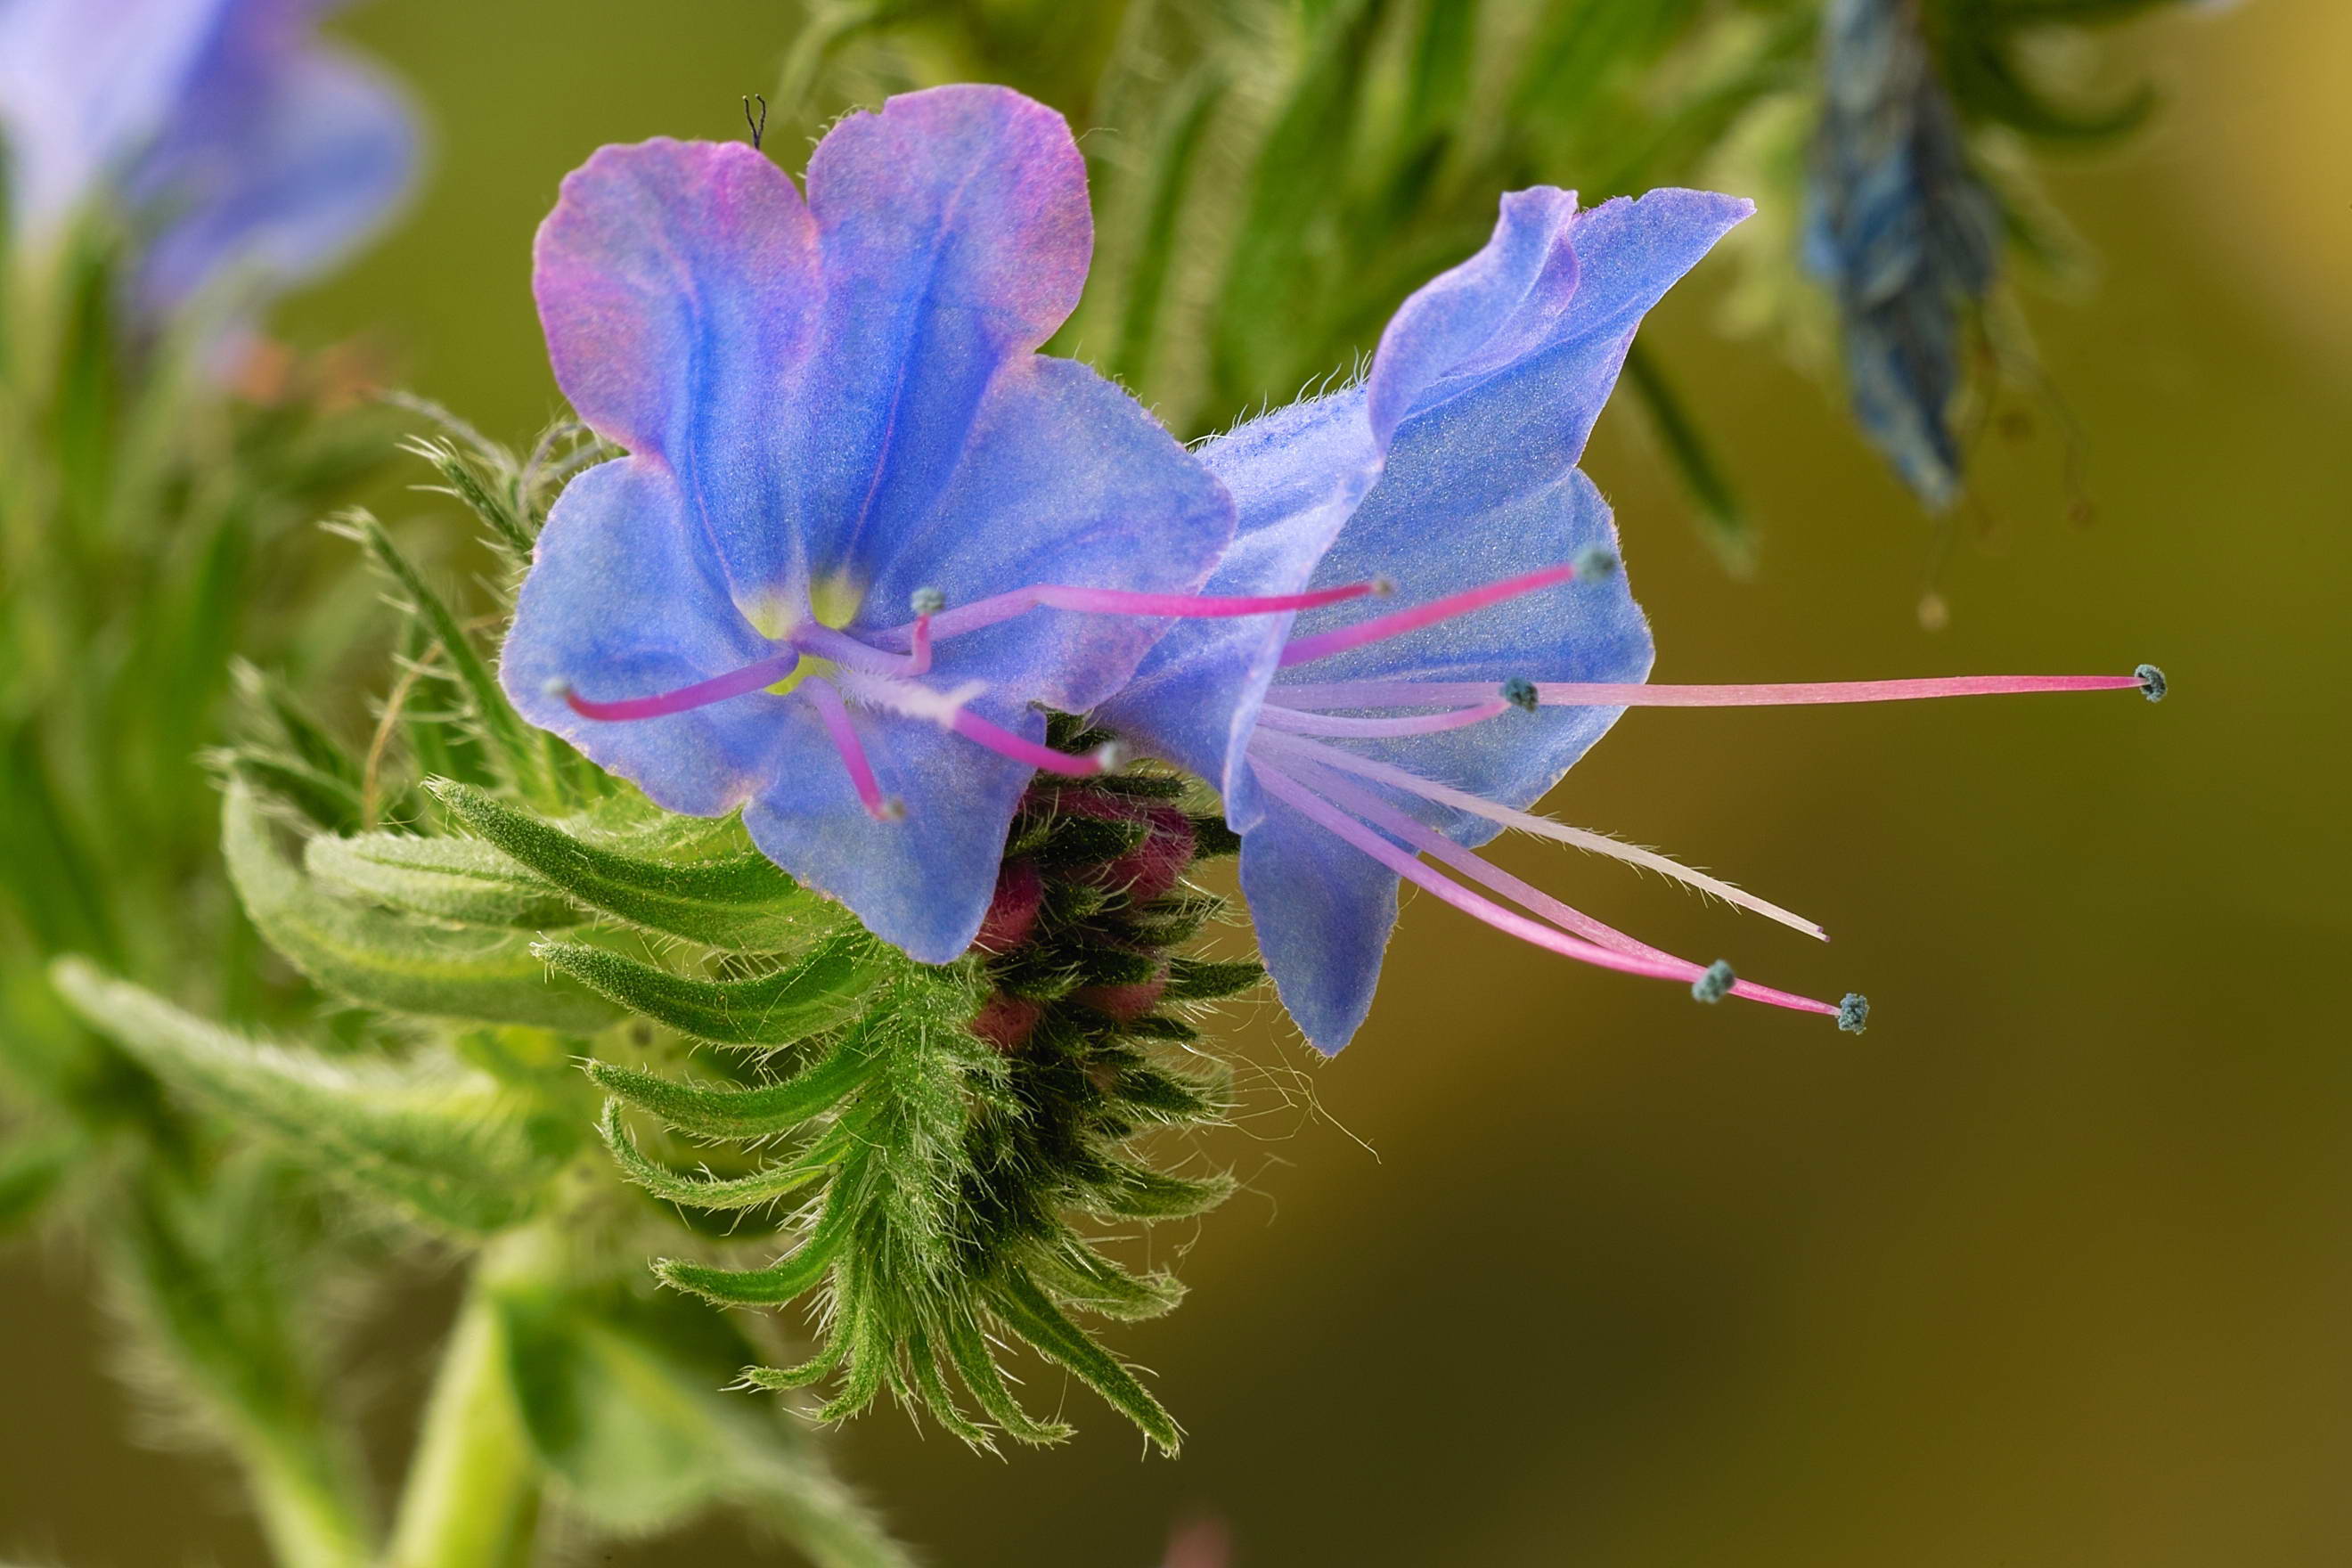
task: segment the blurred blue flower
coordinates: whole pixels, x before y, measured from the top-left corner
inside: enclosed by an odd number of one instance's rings
[[[326,271],[383,223],[406,190],[416,161],[418,134],[405,99],[378,70],[317,37],[315,21],[333,0],[0,0],[0,143],[5,143],[11,221],[20,246],[44,256],[86,206],[110,207],[129,227],[134,247],[127,281],[131,304],[145,321],[159,321],[215,285],[238,290],[223,310],[234,321],[275,293]]]
[[[1955,110],[1934,70],[1916,0],[1831,0],[1823,20],[1822,119],[1814,142],[1806,236],[1807,265],[1832,287],[1839,310],[1851,400],[1858,421],[1918,496],[1935,509],[1948,505],[1958,492],[1962,459],[1949,421],[1949,407],[1961,382],[1960,340],[1964,319],[1989,293],[1997,273],[2002,221],[1996,201],[1970,169]]]
[[[922,962],[946,962],[970,945],[988,905],[1014,805],[1036,769],[1092,773],[1106,761],[1047,750],[1041,706],[1084,712],[1125,682],[1168,614],[1182,614],[1232,532],[1232,505],[1213,479],[1130,396],[1080,363],[1034,353],[1077,302],[1090,258],[1091,227],[1083,161],[1058,114],[1003,88],[946,87],[902,96],[837,123],[810,158],[805,202],[789,177],[750,145],[660,141],[602,150],[570,176],[537,241],[535,289],[558,382],[587,425],[632,454],[574,479],[554,507],[521,593],[501,677],[520,710],[675,811],[710,816],[738,808],[762,851]]]

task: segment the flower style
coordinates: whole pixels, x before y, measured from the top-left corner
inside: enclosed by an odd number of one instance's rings
[[[202,291],[235,279],[241,309],[329,269],[389,217],[411,182],[419,135],[404,96],[373,67],[318,39],[314,22],[335,0],[0,0],[0,142],[5,143],[13,227],[33,255],[46,254],[85,206],[110,204],[131,226],[135,251],[127,287],[131,306],[149,322],[163,320]]]
[[[1034,353],[1077,301],[1092,245],[1084,165],[1061,117],[1009,89],[960,85],[906,95],[837,123],[810,158],[805,202],[789,177],[749,145],[660,141],[602,150],[570,177],[537,242],[535,288],[557,378],[583,421],[630,453],[572,481],[541,535],[503,658],[502,680],[522,711],[677,812],[711,816],[737,808],[763,852],[920,961],[942,963],[966,950],[981,926],[1018,796],[1037,769],[1084,776],[1106,763],[1047,749],[1041,707],[1084,712],[1121,686],[1171,616],[1236,616],[1352,596],[1357,588],[1260,603],[1192,597],[1232,533],[1232,504],[1215,480],[1129,395],[1078,363]]]
[[[1383,573],[1423,603],[1369,619],[1343,621],[1336,611],[1177,627],[1097,717],[1148,751],[1222,784],[1229,824],[1242,835],[1241,876],[1268,969],[1306,1037],[1327,1053],[1343,1047],[1368,1014],[1403,880],[1537,947],[1610,969],[1687,983],[1702,1001],[1730,995],[1829,1016],[1859,1031],[1867,1005],[1798,997],[1672,956],[1608,927],[1471,852],[1508,826],[1656,869],[1812,935],[1812,923],[1660,856],[1528,812],[1628,706],[1849,701],[1996,691],[2138,688],[2161,695],[2159,675],[1720,688],[1646,686],[1653,641],[1622,574],[1610,510],[1576,464],[1642,315],[1752,206],[1727,196],[1670,189],[1580,213],[1570,193],[1541,188],[1507,195],[1488,246],[1410,298],[1387,326],[1365,384],[1276,411],[1207,445],[1200,454],[1237,498],[1237,534],[1208,587],[1214,593],[1285,595]]]

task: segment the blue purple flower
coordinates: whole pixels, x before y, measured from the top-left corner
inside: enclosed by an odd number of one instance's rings
[[[1192,597],[1231,536],[1233,506],[1215,479],[1129,396],[1082,364],[1034,353],[1077,302],[1092,236],[1083,163],[1061,117],[1009,89],[960,85],[909,94],[837,123],[810,158],[806,193],[750,145],[664,141],[604,149],[570,177],[537,242],[535,288],[557,377],[583,421],[631,454],[573,479],[542,533],[504,655],[503,681],[522,711],[675,811],[709,816],[738,809],[762,851],[921,961],[947,962],[970,945],[987,909],[1014,805],[1035,771],[1093,773],[1108,760],[1049,750],[1043,709],[1085,712],[1122,686],[1171,615],[1242,615],[1265,605]]]
[[[127,228],[132,244],[127,283],[131,303],[145,321],[162,321],[208,289],[236,289],[224,310],[231,318],[329,268],[384,223],[406,190],[417,159],[418,132],[404,98],[377,69],[317,37],[316,21],[333,0],[0,0],[0,151],[5,153],[11,226],[30,255],[45,255],[86,208],[109,208]]]
[[[1239,525],[1208,591],[1273,595],[1382,580],[1420,603],[1363,621],[1329,607],[1244,622],[1181,624],[1148,654],[1132,682],[1097,715],[1147,751],[1220,784],[1230,825],[1242,835],[1241,878],[1266,964],[1294,1020],[1326,1052],[1342,1047],[1367,1016],[1404,881],[1536,947],[1604,967],[1687,984],[1703,1002],[1731,995],[1864,1024],[1861,997],[1831,1004],[1768,988],[1669,954],[1615,931],[1472,852],[1508,826],[1657,869],[1815,936],[1814,924],[1660,856],[1528,811],[1630,705],[1866,700],[1979,691],[2133,688],[2159,691],[2149,675],[1710,689],[1648,686],[1649,629],[1625,583],[1609,509],[1576,464],[1643,314],[1751,206],[1731,197],[1673,189],[1580,213],[1570,194],[1544,188],[1508,195],[1489,245],[1411,297],[1387,327],[1365,384],[1276,411],[1207,445],[1200,456],[1235,495]]]

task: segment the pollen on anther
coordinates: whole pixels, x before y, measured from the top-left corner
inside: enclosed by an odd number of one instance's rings
[[[877,821],[893,823],[904,821],[908,815],[908,809],[903,800],[894,796],[883,799],[873,813]]]
[[[1370,596],[1384,598],[1393,596],[1397,590],[1395,581],[1384,574],[1373,577],[1369,581],[1368,591]]]
[[[570,682],[560,677],[551,677],[541,683],[541,694],[549,698],[560,700],[568,696],[572,689]]]
[[[1614,551],[1601,547],[1592,547],[1580,552],[1571,563],[1580,579],[1599,580],[1613,574],[1620,565],[1620,558]]]
[[[1094,751],[1093,757],[1100,771],[1106,773],[1115,772],[1123,765],[1126,760],[1126,750],[1120,743],[1114,740],[1103,743]]]
[[[1514,676],[1502,682],[1500,695],[1504,700],[1521,710],[1531,713],[1537,711],[1539,706],[1539,694],[1536,684],[1526,678]]]
[[[916,589],[910,595],[909,603],[911,613],[919,616],[936,615],[945,608],[947,601],[944,592],[939,588],[927,586]]]
[[[1856,993],[1844,995],[1840,1003],[1837,1016],[1837,1026],[1840,1031],[1858,1035],[1865,1031],[1869,1009],[1868,1000],[1864,994]]]
[[[1728,961],[1717,960],[1691,984],[1691,994],[1696,1000],[1709,1005],[1717,1003],[1729,994],[1738,977]]]
[[[2160,668],[2151,664],[2142,663],[2136,668],[2134,673],[2141,682],[2141,689],[2147,700],[2157,703],[2164,699],[2168,690],[2167,678]]]

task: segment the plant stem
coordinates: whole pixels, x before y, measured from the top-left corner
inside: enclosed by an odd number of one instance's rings
[[[305,1445],[287,1435],[257,1435],[236,1447],[264,1534],[278,1568],[364,1568],[373,1553],[363,1508],[357,1495],[356,1471],[343,1457]]]
[[[385,1568],[517,1568],[530,1561],[541,1500],[538,1469],[517,1407],[507,1364],[508,1344],[491,1289],[499,1259],[487,1254],[476,1266],[467,1298],[444,1352],[397,1513]]]

